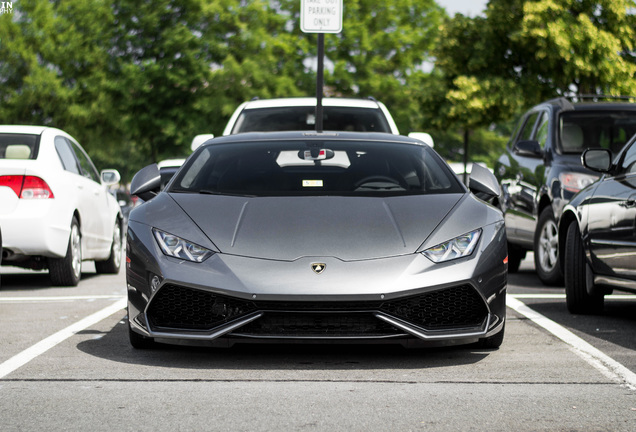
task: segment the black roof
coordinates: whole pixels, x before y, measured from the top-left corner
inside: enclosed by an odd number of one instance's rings
[[[574,98],[572,99],[563,97],[547,100],[535,106],[538,107],[548,105],[556,108],[560,111],[571,110],[604,111],[627,111],[636,110],[636,98],[630,97],[617,97],[595,96],[599,100],[594,100],[594,97],[588,97]]]

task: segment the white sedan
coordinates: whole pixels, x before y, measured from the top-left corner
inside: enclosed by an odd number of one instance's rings
[[[94,260],[97,273],[118,273],[121,265],[122,237],[122,215],[117,201],[108,191],[108,186],[119,182],[120,176],[116,170],[103,170],[100,175],[87,154],[75,139],[63,131],[55,128],[35,126],[0,126],[0,222],[3,238],[3,248],[1,264],[39,270],[48,269],[52,285],[76,286],[81,278],[82,260]]]

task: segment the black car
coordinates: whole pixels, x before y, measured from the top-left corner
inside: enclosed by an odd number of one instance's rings
[[[564,257],[562,265],[565,278],[567,306],[570,313],[599,313],[603,310],[604,296],[617,289],[636,293],[636,138],[632,138],[629,143],[612,162],[612,152],[606,149],[594,149],[585,151],[582,156],[583,164],[588,168],[603,174],[601,179],[578,193],[564,209],[559,227],[560,255]]]
[[[547,285],[557,285],[563,283],[563,275],[559,259],[558,226],[559,218],[564,207],[576,193],[598,179],[599,174],[581,165],[581,154],[587,148],[605,148],[617,154],[636,131],[636,104],[623,102],[590,102],[572,103],[563,97],[542,103],[530,109],[521,119],[504,153],[495,164],[494,171],[501,185],[502,194],[497,201],[505,216],[509,254],[509,271],[516,271],[527,250],[533,250],[536,271],[541,281]]]

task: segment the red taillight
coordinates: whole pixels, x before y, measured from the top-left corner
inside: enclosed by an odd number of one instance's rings
[[[10,175],[8,176],[0,176],[0,186],[5,186],[11,188],[19,198],[22,185],[25,176],[19,175],[14,176]]]
[[[18,175],[14,176],[0,176],[0,186],[6,186],[11,188],[20,199],[45,199],[54,198],[54,194],[46,182],[41,178],[34,176],[25,176]]]

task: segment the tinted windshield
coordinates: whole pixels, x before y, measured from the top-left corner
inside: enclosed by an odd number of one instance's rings
[[[284,107],[245,109],[240,115],[231,133],[238,133],[258,131],[278,131],[315,130],[315,107],[308,106],[306,107]],[[330,107],[323,107],[323,130],[369,132],[382,132],[391,133],[390,127],[382,111],[378,108]]]
[[[257,196],[262,195],[374,195],[387,196],[413,194],[446,193],[464,193],[463,188],[453,173],[432,149],[426,146],[402,144],[391,142],[335,141],[296,141],[218,144],[206,146],[197,151],[180,172],[168,192],[184,192]]]
[[[636,132],[636,111],[570,111],[562,114],[560,118],[559,129],[561,148],[561,152],[579,154],[587,148],[604,148],[609,149],[615,154],[621,150],[624,145]]]

